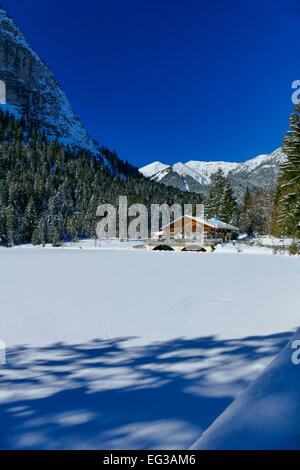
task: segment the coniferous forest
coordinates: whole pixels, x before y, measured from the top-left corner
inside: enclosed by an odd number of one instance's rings
[[[95,237],[96,219],[96,211],[99,204],[106,202],[117,206],[119,195],[127,195],[129,204],[142,202],[149,208],[151,203],[189,203],[193,204],[202,202],[200,196],[181,192],[171,187],[167,187],[151,181],[139,174],[138,169],[118,158],[115,152],[102,148],[97,156],[81,151],[75,151],[66,148],[56,140],[50,140],[24,118],[19,120],[8,114],[0,112],[0,244],[10,246],[23,243],[43,244],[52,243],[55,247],[61,240],[76,240],[85,237]]]

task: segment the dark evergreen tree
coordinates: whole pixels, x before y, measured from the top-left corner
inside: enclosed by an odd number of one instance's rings
[[[220,220],[230,224],[236,224],[237,222],[237,203],[230,184],[229,181],[226,181],[223,195],[220,202],[219,211],[219,216]]]
[[[222,199],[225,191],[226,183],[226,178],[221,168],[220,167],[212,178],[209,195],[205,208],[206,215],[210,218],[215,216],[219,216],[220,208]]]
[[[208,200],[206,201],[205,208],[205,213],[208,218],[212,218],[216,216],[219,219],[227,223],[236,223],[237,215],[237,204],[231,185],[229,181],[225,176],[222,170],[220,167],[212,178]]]
[[[16,216],[15,209],[12,204],[9,204],[6,210],[6,235],[5,237],[7,241],[7,245],[11,248],[14,244],[16,236],[15,231],[15,226]]]
[[[287,161],[280,166],[278,181],[278,188],[275,200],[275,203],[278,207],[278,223],[282,234],[296,237],[300,237],[300,151],[300,105],[298,104],[290,117],[290,127],[284,140],[283,150],[287,157]]]
[[[244,196],[239,219],[239,227],[241,231],[245,232],[249,235],[253,233],[252,221],[251,206],[251,193],[248,187],[247,186]]]

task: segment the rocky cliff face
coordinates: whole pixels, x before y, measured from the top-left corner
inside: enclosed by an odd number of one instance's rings
[[[4,8],[0,6],[0,79],[6,83],[6,108],[17,116],[26,112],[32,120],[38,123],[48,136],[58,136],[65,144],[87,149],[93,152],[97,151],[97,145],[92,141],[79,118],[74,112],[65,94],[48,67],[31,48],[16,24]]]

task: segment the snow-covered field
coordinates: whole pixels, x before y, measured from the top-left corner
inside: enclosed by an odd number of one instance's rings
[[[24,247],[0,250],[0,339],[7,345],[7,364],[0,366],[0,448],[36,448],[188,448],[231,402],[264,368],[281,350],[299,324],[300,258],[273,254],[271,250],[255,247],[239,254],[233,246],[218,248],[215,253],[146,252],[121,243],[114,249],[108,245],[93,249],[92,242],[57,249]]]

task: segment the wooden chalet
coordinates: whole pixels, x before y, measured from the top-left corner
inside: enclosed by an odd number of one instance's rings
[[[167,239],[168,240],[186,241],[209,240],[209,239],[222,241],[230,240],[233,234],[239,232],[238,228],[216,219],[207,219],[185,215],[162,227],[160,231],[152,234],[152,238],[155,240]]]

